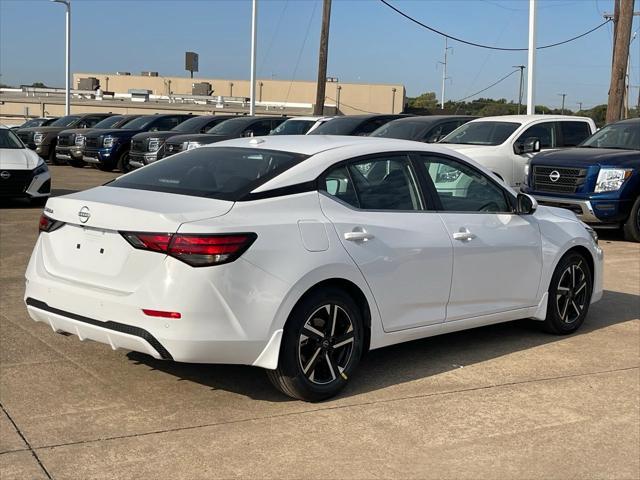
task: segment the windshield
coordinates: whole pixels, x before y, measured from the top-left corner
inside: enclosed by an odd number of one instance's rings
[[[0,129],[0,149],[20,149],[24,148],[24,146],[17,136],[9,129]]]
[[[308,134],[310,135],[348,135],[363,121],[362,118],[355,118],[344,117],[333,119],[324,123]]]
[[[71,126],[79,120],[80,118],[79,116],[69,115],[71,116],[66,116],[59,118],[50,124],[48,126],[63,127]]]
[[[591,148],[603,148],[626,149],[640,150],[640,123],[636,122],[630,122],[626,123],[621,123],[611,124],[606,126],[582,142],[579,146]]]
[[[25,128],[36,127],[44,125],[47,121],[47,119],[43,118],[35,118],[37,119],[32,119],[27,121],[20,126],[20,128]]]
[[[208,116],[204,118],[202,117],[197,117],[191,118],[179,124],[171,129],[172,132],[182,132],[184,133],[199,132],[203,125],[207,123],[210,118]]]
[[[259,186],[303,160],[305,156],[294,153],[261,149],[218,147],[204,147],[166,158],[159,162],[154,163],[119,178],[108,184],[109,187],[116,187],[155,191],[235,201],[240,199]]]
[[[522,125],[519,123],[488,121],[479,121],[477,122],[470,122],[461,126],[448,135],[438,143],[497,146],[503,143]]]
[[[100,129],[109,128],[117,127],[119,123],[122,122],[125,117],[120,115],[116,115],[104,119],[94,125],[92,128]]]
[[[239,118],[235,119],[230,119],[218,124],[207,131],[206,133],[212,134],[223,135],[233,135],[237,132],[243,129],[248,123],[246,118]]]
[[[306,134],[309,130],[316,122],[315,120],[307,120],[291,119],[282,123],[271,132],[270,135],[302,135]]]
[[[152,116],[141,116],[125,124],[122,128],[124,129],[143,130],[158,117]]]
[[[427,124],[423,122],[393,121],[380,127],[369,136],[410,140],[419,138],[421,133],[425,130]]]

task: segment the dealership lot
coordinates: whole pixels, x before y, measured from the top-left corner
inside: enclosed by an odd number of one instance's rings
[[[640,325],[640,245],[623,242],[617,234],[603,232],[601,242],[606,254],[604,299],[592,307],[584,327],[573,337],[556,337],[543,334],[531,322],[516,322],[423,340],[372,352],[363,363],[357,376],[335,400],[314,405],[293,401],[275,392],[261,370],[248,367],[183,365],[157,361],[140,354],[112,350],[107,346],[54,334],[46,326],[29,320],[23,304],[24,272],[37,232],[38,209],[16,201],[0,209],[0,329],[0,478],[211,478],[216,477],[299,478],[303,477],[530,478],[638,478],[640,474],[639,389]],[[96,185],[118,176],[88,168],[51,167],[55,196]]]

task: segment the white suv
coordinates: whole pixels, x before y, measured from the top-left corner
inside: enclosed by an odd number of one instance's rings
[[[464,124],[440,141],[448,147],[469,157],[489,169],[502,178],[505,183],[513,187],[519,187],[524,177],[525,167],[533,156],[541,150],[564,148],[576,146],[596,131],[596,126],[592,119],[584,117],[551,115],[512,115],[480,118]]]

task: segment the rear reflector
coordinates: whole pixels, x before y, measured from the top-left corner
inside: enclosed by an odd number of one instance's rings
[[[234,261],[248,249],[258,236],[254,233],[211,234],[173,234],[142,232],[119,232],[134,248],[165,253],[190,265],[196,267],[218,265]]]
[[[65,222],[61,222],[50,218],[43,213],[39,220],[39,232],[51,232],[63,226]]]
[[[181,314],[178,312],[172,312],[155,310],[147,309],[142,309],[143,313],[148,316],[164,318],[179,319],[181,318]]]

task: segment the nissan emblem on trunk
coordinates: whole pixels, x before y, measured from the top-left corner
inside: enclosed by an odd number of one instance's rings
[[[560,179],[560,174],[556,169],[549,174],[549,179],[553,182],[555,183],[556,182]]]
[[[89,208],[87,206],[83,206],[78,213],[79,219],[81,223],[86,223],[89,219],[91,216]]]
[[[6,180],[10,178],[11,177],[11,173],[7,171],[2,171],[0,174],[0,178],[3,178],[1,179]]]

